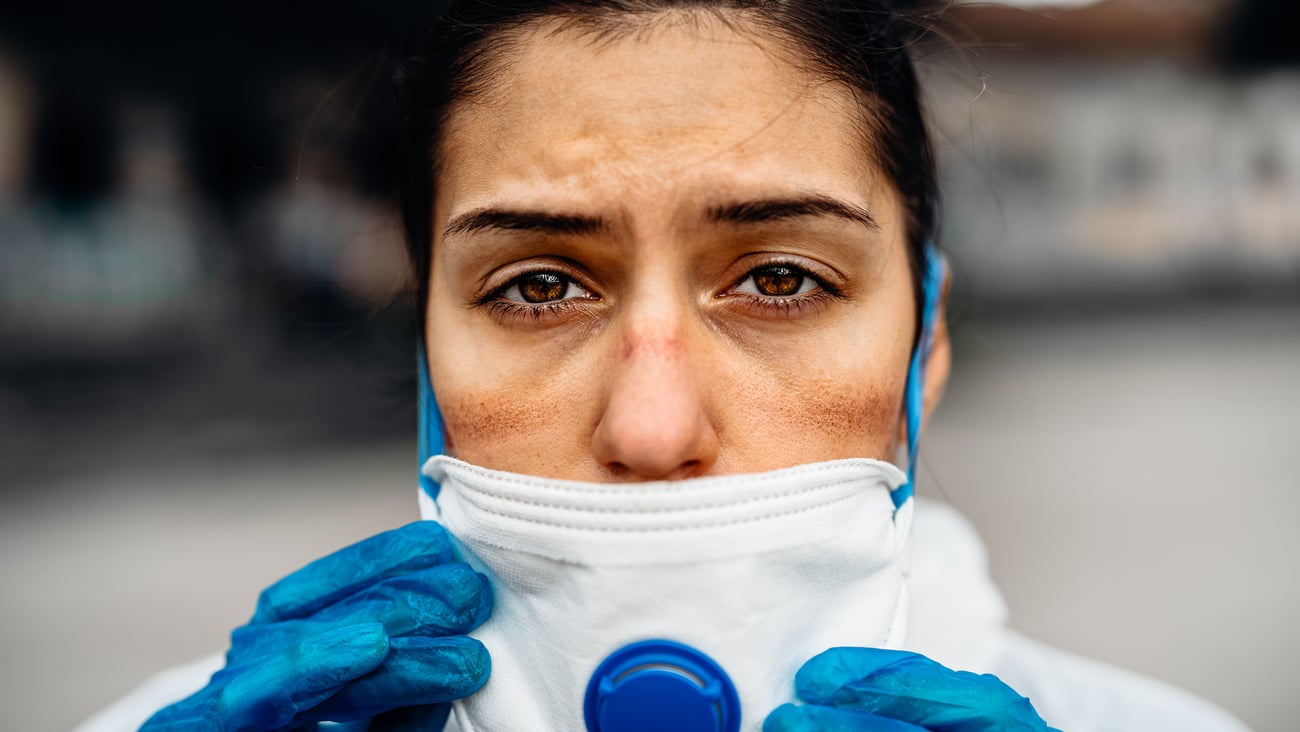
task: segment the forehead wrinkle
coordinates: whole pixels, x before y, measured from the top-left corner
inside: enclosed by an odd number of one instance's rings
[[[712,8],[704,7],[671,8],[651,7],[626,11],[603,11],[598,9],[562,14],[536,14],[498,33],[485,47],[477,49],[464,77],[474,80],[472,84],[455,91],[444,122],[444,134],[455,126],[453,111],[462,103],[489,108],[509,102],[509,71],[519,66],[531,41],[569,35],[586,41],[589,47],[599,51],[612,47],[624,38],[643,43],[658,33],[689,27],[700,41],[747,46],[757,50],[774,67],[795,71],[802,80],[803,93],[797,94],[765,124],[732,147],[738,147],[758,137],[818,89],[834,88],[836,96],[848,101],[844,116],[863,147],[861,151],[873,165],[878,165],[876,143],[881,121],[869,98],[783,28],[770,22],[761,10],[745,7]],[[440,168],[446,153],[446,133],[436,143],[435,166]],[[718,150],[696,162],[703,165],[712,158],[725,154],[727,150]]]
[[[735,69],[712,87],[690,84],[658,97],[635,89],[654,85],[652,76],[633,82],[630,95],[604,95],[605,87],[618,89],[621,55],[593,66],[581,48],[552,48],[554,32],[516,46],[491,106],[462,107],[450,129],[461,144],[447,154],[457,162],[454,189],[439,185],[438,195],[483,201],[488,196],[514,204],[522,200],[562,211],[592,211],[593,202],[612,225],[624,230],[644,203],[660,196],[679,198],[728,189],[761,189],[761,184],[790,177],[841,193],[865,194],[872,183],[870,159],[859,145],[852,112],[858,105],[852,93],[801,66],[791,66],[790,48],[774,48],[751,37],[759,32],[750,27],[746,37],[715,35],[757,50],[742,61],[758,70],[758,77]],[[818,125],[837,127],[829,151],[824,137],[817,143],[827,156],[852,155],[857,162],[851,179],[833,171],[847,171],[843,164],[821,165],[822,152],[810,157],[799,152],[811,142],[792,125],[805,118],[800,105],[815,113]],[[717,114],[681,115],[674,110],[700,107],[691,98],[707,91],[711,96],[699,100],[718,106]],[[585,75],[584,67],[593,71],[575,92],[574,84],[561,88],[566,67]],[[673,73],[673,61],[661,68],[654,56],[642,74]],[[741,107],[748,93],[761,101],[757,108]],[[624,112],[648,109],[651,115],[624,119]],[[522,139],[516,153],[510,153],[514,137]],[[693,201],[690,214],[698,219],[701,213]],[[504,115],[497,113],[506,106],[516,110]],[[655,117],[656,102],[665,117]],[[711,123],[731,119],[731,126]],[[545,63],[530,64],[530,55]],[[515,189],[502,200],[504,189]],[[736,95],[724,90],[735,85]]]
[[[646,41],[655,33],[690,25],[701,36],[709,30],[708,42],[751,47],[766,57],[773,67],[794,70],[804,78],[803,91],[792,98],[789,103],[748,138],[737,143],[737,147],[762,134],[801,101],[820,91],[833,90],[830,95],[847,98],[849,102],[844,118],[855,120],[853,125],[871,162],[876,162],[876,138],[882,123],[872,105],[872,100],[823,58],[819,57],[781,26],[772,24],[760,10],[745,7],[717,8],[652,8],[642,12],[584,13],[540,20],[551,27],[542,35],[549,38],[572,32],[593,41],[598,50],[612,46],[618,41],[629,37],[638,41]]]

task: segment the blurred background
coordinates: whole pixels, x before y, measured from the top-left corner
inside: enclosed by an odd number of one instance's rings
[[[260,588],[316,556],[416,517],[411,314],[399,230],[390,208],[393,179],[391,53],[410,28],[413,6],[397,3],[14,3],[0,10],[0,588],[0,729],[65,730],[161,669],[225,647],[228,631],[248,618]],[[981,530],[1015,627],[1041,640],[1170,681],[1224,706],[1259,731],[1293,730],[1300,705],[1286,680],[1299,650],[1300,477],[1300,63],[1297,6],[1285,0],[1109,0],[954,6],[941,33],[918,48],[939,147],[945,197],[944,242],[954,265],[955,377],[925,441],[922,492],[957,505]]]

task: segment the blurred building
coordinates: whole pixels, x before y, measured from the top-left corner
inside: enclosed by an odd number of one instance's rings
[[[0,227],[0,336],[8,345],[5,360],[63,353],[108,359],[184,339],[208,340],[213,328],[246,332],[263,322],[291,321],[323,304],[358,313],[391,297],[401,278],[393,275],[393,231],[386,230],[382,202],[389,191],[384,116],[391,108],[390,68],[381,57],[403,20],[399,10],[360,3],[314,10],[310,17],[249,2],[185,6],[145,0],[107,7],[75,2],[66,8],[15,6],[0,12],[0,173]],[[377,257],[349,255],[353,241],[381,249]],[[334,288],[332,298],[302,294]]]
[[[391,310],[406,276],[398,229],[390,213],[393,99],[391,52],[410,20],[402,8],[381,4],[349,3],[311,11],[250,2],[181,4],[141,0],[120,4],[12,4],[0,10],[0,487],[18,486],[38,477],[147,450],[158,461],[218,450],[276,450],[306,439],[406,432],[412,418],[397,398],[411,346],[410,320],[399,313],[381,324],[375,314]],[[401,370],[389,366],[393,352],[402,353]]]
[[[930,104],[939,134],[946,204],[944,237],[977,300],[1130,301],[1214,292],[1295,293],[1300,280],[1300,102],[1300,67],[1281,62],[1250,69],[1234,54],[1242,29],[1234,17],[1255,16],[1255,8],[1218,2],[1106,2],[1051,14],[992,7],[960,9],[956,39],[971,46],[969,54],[943,54],[928,63]]]

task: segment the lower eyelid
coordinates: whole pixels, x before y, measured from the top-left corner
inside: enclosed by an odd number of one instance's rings
[[[489,314],[501,321],[509,318],[520,319],[530,319],[536,322],[549,317],[562,317],[566,311],[575,307],[575,299],[571,298],[552,302],[534,304],[505,300],[493,300],[485,304]]]
[[[781,297],[775,297],[740,293],[730,296],[738,301],[737,306],[760,311],[766,314],[775,313],[782,316],[795,317],[812,309],[818,309],[827,305],[832,300],[839,299],[838,295],[823,288],[802,295]]]

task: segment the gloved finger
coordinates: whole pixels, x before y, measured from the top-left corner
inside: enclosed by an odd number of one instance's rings
[[[307,616],[372,584],[417,570],[457,561],[450,537],[442,526],[433,521],[419,521],[366,539],[313,562],[277,582],[262,592],[250,624],[268,623]]]
[[[773,711],[764,721],[762,732],[926,732],[925,728],[905,722],[865,713],[817,705],[799,706],[792,704],[785,704]]]
[[[798,671],[795,678],[796,692],[799,698],[812,704],[831,705],[837,692],[846,684],[868,678],[880,671],[893,665],[924,657],[910,652],[871,648],[838,647],[828,649],[809,660]]]
[[[385,580],[321,610],[309,619],[290,620],[277,623],[247,625],[233,630],[231,649],[227,656],[227,664],[239,664],[280,651],[292,644],[340,626],[371,622],[382,623],[389,637],[412,635],[437,636],[463,635],[482,624],[492,612],[492,596],[488,580],[464,563],[456,562]]]
[[[292,646],[283,653],[243,667],[225,669],[196,694],[158,712],[145,723],[141,732],[173,732],[203,730],[218,732],[248,732],[280,729],[291,723],[299,712],[318,704],[336,693],[344,683],[368,674],[381,664],[388,652],[389,643],[381,625],[373,623],[341,628]]]
[[[386,627],[391,623],[390,635],[421,635],[430,636],[463,635],[486,621],[492,611],[492,595],[488,579],[463,562],[455,562],[390,579],[356,594],[338,605],[326,609],[319,615],[327,619],[336,616],[343,618],[354,616],[357,612],[350,606],[357,605],[362,611],[381,612],[386,618]]]
[[[807,702],[874,714],[904,721],[929,729],[960,725],[962,732],[1008,731],[1043,732],[1049,728],[1028,701],[994,676],[951,670],[919,654],[871,648],[833,648],[811,659],[796,673],[796,693]]]
[[[381,665],[389,652],[389,640],[380,624],[371,623],[357,626],[347,626],[297,644],[286,651],[249,667],[226,685],[218,700],[216,711],[218,717],[230,720],[232,729],[268,730],[286,726],[299,713],[315,706],[336,693],[343,684],[366,675]]]
[[[426,732],[444,729],[451,711],[450,704],[435,704],[395,709],[378,715],[371,720],[367,732]]]
[[[390,641],[390,654],[374,671],[347,684],[336,694],[299,717],[306,720],[345,722],[370,717],[396,708],[444,703],[470,695],[482,687],[489,677],[491,664],[487,649],[478,641],[465,635],[451,638],[395,638]]]

